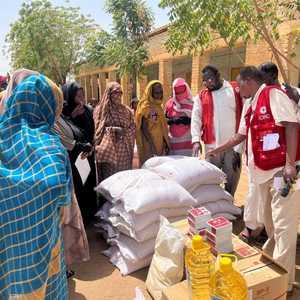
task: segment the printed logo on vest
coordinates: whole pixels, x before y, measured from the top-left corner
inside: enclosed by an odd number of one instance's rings
[[[257,118],[261,121],[266,120],[266,119],[270,119],[271,117],[271,115],[269,114],[264,114],[266,115],[261,115]]]
[[[267,110],[265,106],[262,106],[260,109],[260,113],[262,114],[266,114]]]

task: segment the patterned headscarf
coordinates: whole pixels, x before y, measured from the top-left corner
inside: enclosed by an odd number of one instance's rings
[[[39,75],[39,73],[35,71],[23,68],[22,69],[18,69],[12,73],[9,83],[6,89],[6,92],[5,99],[9,98],[12,94],[16,86],[22,82],[23,80],[32,75]]]
[[[178,78],[176,79],[175,79],[172,86],[173,90],[173,98],[172,96],[173,102],[173,109],[174,111],[179,113],[183,112],[184,113],[189,117],[191,117],[193,105],[193,99],[191,91],[189,86],[183,78]],[[183,100],[179,100],[177,99],[175,89],[184,85],[186,89],[185,94],[185,99]]]
[[[11,78],[6,90],[2,92],[1,91],[0,98],[1,105],[0,110],[0,114],[1,114],[4,107],[4,101],[8,99],[13,93],[17,85],[19,84],[28,77],[34,75],[39,75],[39,73],[35,71],[27,69],[19,69],[12,73]],[[44,77],[51,88],[54,95],[54,98],[56,102],[56,118],[60,115],[62,110],[63,104],[63,95],[60,89],[59,88],[53,81],[46,77]]]
[[[115,82],[110,82],[107,86],[105,91],[100,102],[99,103],[96,107],[94,112],[95,130],[96,128],[95,137],[95,144],[99,144],[101,141],[104,134],[105,127],[108,126],[113,126],[113,114],[114,116],[118,112],[118,108],[122,107],[126,107],[120,102],[116,102],[112,100],[111,95],[114,91],[119,90],[121,90],[121,87],[119,83]]]
[[[38,291],[43,291],[44,295],[40,299],[48,298],[46,294],[50,291],[55,299],[65,299],[66,288],[61,240],[59,208],[69,204],[71,197],[71,171],[66,151],[62,145],[59,138],[53,130],[56,115],[58,111],[57,104],[60,100],[55,98],[58,94],[58,87],[41,75],[31,75],[14,87],[11,96],[6,99],[4,114],[0,116],[0,243],[0,259],[2,266],[0,270],[0,299],[9,299],[15,295],[22,296],[31,295]],[[55,268],[50,265],[55,255],[58,262]]]
[[[37,75],[39,74],[38,72],[27,69],[19,69],[15,71],[14,71],[11,77],[8,85],[6,88],[2,93],[1,91],[0,106],[0,114],[2,114],[4,109],[6,99],[8,99],[12,94],[16,86],[29,76],[33,75]]]

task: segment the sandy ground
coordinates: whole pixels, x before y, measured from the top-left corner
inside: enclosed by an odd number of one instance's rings
[[[120,272],[110,264],[107,258],[101,254],[102,250],[106,249],[106,245],[99,235],[95,232],[93,228],[88,228],[87,232],[90,244],[91,260],[85,263],[75,265],[73,269],[75,270],[76,274],[73,278],[69,280],[69,299],[74,300],[134,300],[135,288],[140,287],[144,294],[146,300],[151,299],[151,297],[146,293],[144,281],[145,281],[147,274],[147,269],[140,270],[129,276],[124,277],[120,275]],[[248,182],[245,168],[244,168],[236,195],[236,204],[240,206],[243,205],[243,201],[248,189]],[[300,290],[295,290],[294,295],[288,298],[290,300],[300,300]],[[297,256],[297,263],[300,264],[300,245],[298,245]],[[297,280],[300,281],[300,271],[297,270]]]

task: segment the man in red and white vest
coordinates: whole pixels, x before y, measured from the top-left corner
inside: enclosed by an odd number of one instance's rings
[[[191,131],[193,147],[193,155],[198,156],[202,152],[201,145],[201,140],[205,145],[205,152],[217,147],[229,139],[238,130],[242,108],[242,102],[236,82],[231,82],[221,79],[218,69],[208,64],[202,71],[203,82],[205,89],[201,90],[198,95],[194,98],[194,103],[191,124]],[[212,158],[209,158],[209,161],[224,171],[227,176],[227,181],[225,188],[228,192],[234,195],[239,181],[241,168],[241,160],[240,147],[235,149],[231,149]]]
[[[292,290],[295,277],[295,263],[298,220],[300,209],[299,196],[300,198],[300,190],[291,190],[286,197],[282,196],[277,181],[276,177],[283,176],[284,181],[291,182],[296,178],[296,163],[300,156],[298,148],[298,130],[299,122],[297,105],[293,102],[279,86],[263,84],[263,74],[254,65],[241,69],[239,82],[241,95],[246,98],[252,97],[251,105],[242,117],[238,133],[221,146],[207,154],[213,156],[229,149],[245,140],[247,145],[247,162],[250,175],[257,187],[260,198],[264,225],[269,238],[263,247],[264,251],[270,255],[289,272],[289,291]]]

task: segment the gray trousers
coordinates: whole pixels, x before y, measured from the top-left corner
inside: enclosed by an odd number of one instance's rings
[[[226,174],[227,178],[227,182],[225,185],[225,190],[229,192],[233,197],[234,195],[236,190],[239,182],[241,170],[241,166],[236,168],[236,170],[234,170],[233,165],[235,155],[239,155],[241,160],[241,155],[236,152],[233,150],[228,150],[228,151],[221,153],[214,157],[210,157],[206,160],[208,161],[216,166],[220,169]]]

